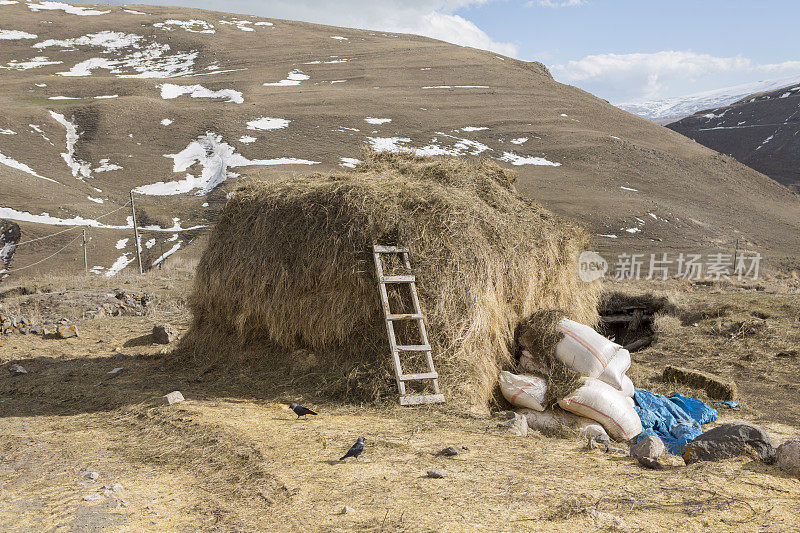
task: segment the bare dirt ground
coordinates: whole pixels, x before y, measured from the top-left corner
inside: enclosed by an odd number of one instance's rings
[[[12,378],[5,369],[0,377],[0,529],[7,531],[258,531],[429,531],[608,530],[631,531],[796,531],[800,522],[800,481],[748,457],[684,467],[678,460],[664,471],[645,470],[625,454],[586,449],[583,440],[531,435],[517,438],[497,428],[497,420],[452,402],[442,407],[409,409],[391,405],[356,405],[327,401],[323,391],[303,387],[295,376],[251,364],[200,370],[175,359],[169,346],[152,345],[151,326],[167,321],[183,332],[190,318],[183,304],[192,276],[180,269],[107,280],[88,278],[37,280],[38,294],[0,291],[0,313],[38,313],[37,320],[65,318],[77,321],[80,337],[60,340],[17,334],[1,337],[0,362],[23,364],[29,374]],[[800,346],[800,302],[790,279],[748,289],[726,284],[688,287],[671,282],[635,285],[608,284],[608,291],[666,293],[678,307],[656,319],[657,343],[635,354],[631,374],[637,386],[662,392],[675,390],[705,399],[704,392],[661,382],[659,377],[665,364],[689,366],[735,379],[740,391],[741,410],[720,410],[720,421],[745,420],[769,430],[776,444],[800,436],[798,393],[800,362],[791,352]],[[84,317],[88,294],[111,294],[115,288],[152,295],[144,315]],[[366,450],[359,460],[337,461],[359,435],[367,438]],[[320,416],[298,421],[284,405],[293,400],[319,411]],[[156,398],[179,389],[187,401],[170,406],[156,406]],[[449,445],[466,448],[450,459],[435,453]],[[444,480],[425,477],[431,467],[446,472]],[[94,493],[102,496],[97,502],[83,500]],[[85,479],[87,472],[98,472],[98,480]],[[114,376],[106,374],[118,366],[124,369]],[[354,510],[341,515],[344,505]]]

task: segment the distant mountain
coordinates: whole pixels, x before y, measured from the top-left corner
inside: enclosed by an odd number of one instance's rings
[[[800,82],[777,90],[750,95],[729,106],[699,112],[667,126],[671,129],[693,139],[701,144],[728,155],[783,184],[800,191]]]
[[[725,88],[702,92],[686,96],[662,99],[638,103],[627,103],[615,104],[620,108],[637,115],[661,124],[666,124],[694,114],[702,110],[727,106],[744,98],[749,95],[777,89],[800,83],[800,74],[795,76],[777,79],[759,81]]]

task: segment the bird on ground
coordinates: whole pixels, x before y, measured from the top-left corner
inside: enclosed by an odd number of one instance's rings
[[[298,419],[303,416],[308,415],[317,415],[317,413],[307,408],[292,402],[289,406],[294,412],[297,416]]]
[[[359,437],[356,442],[348,451],[344,456],[339,459],[342,461],[349,457],[353,457],[356,458],[363,452],[364,448],[365,438],[363,437]]]

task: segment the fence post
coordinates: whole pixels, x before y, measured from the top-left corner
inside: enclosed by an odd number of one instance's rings
[[[143,274],[143,271],[141,257],[139,243],[139,237],[134,204],[133,189],[130,189],[130,199],[131,203],[133,224],[134,234],[134,243],[139,271],[140,274]]]
[[[88,273],[88,267],[87,248],[86,231],[84,228],[82,231],[83,236],[82,237],[83,255],[84,259],[85,273],[89,274]]]

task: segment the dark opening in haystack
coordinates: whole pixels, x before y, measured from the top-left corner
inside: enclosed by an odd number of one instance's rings
[[[513,366],[514,332],[518,322],[539,309],[563,309],[569,318],[594,325],[600,285],[580,282],[576,268],[577,257],[589,242],[585,232],[514,191],[515,173],[491,161],[417,157],[412,155],[365,152],[362,163],[353,171],[268,183],[252,183],[236,190],[221,213],[198,267],[194,292],[189,300],[194,321],[183,342],[184,353],[210,363],[254,357],[267,368],[303,374],[322,385],[317,389],[332,397],[347,395],[350,400],[396,399],[397,394],[371,255],[372,244],[399,244],[409,248],[440,382],[448,401],[484,405],[492,398],[500,368]],[[395,293],[392,305],[403,306],[403,295]]]

